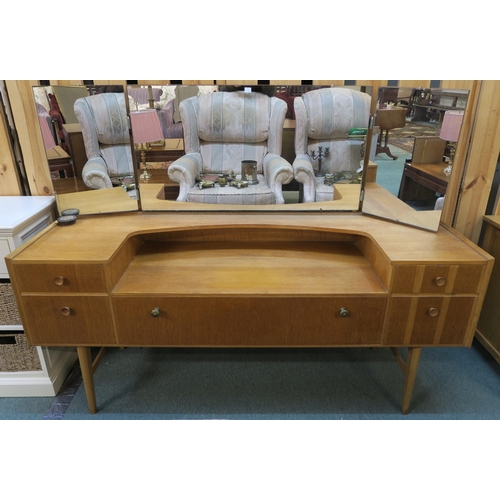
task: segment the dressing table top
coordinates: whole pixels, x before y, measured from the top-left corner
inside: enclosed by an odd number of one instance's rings
[[[240,232],[243,236],[247,228],[276,228],[294,230],[312,230],[349,236],[354,240],[358,234],[372,239],[392,262],[417,263],[421,261],[431,261],[436,263],[479,261],[487,261],[492,258],[477,246],[452,229],[441,225],[436,233],[377,219],[363,214],[316,214],[296,213],[292,214],[254,213],[143,213],[135,213],[79,217],[74,225],[58,227],[56,223],[28,244],[21,247],[11,256],[20,262],[108,262],[124,242],[133,235],[214,228],[221,228]]]

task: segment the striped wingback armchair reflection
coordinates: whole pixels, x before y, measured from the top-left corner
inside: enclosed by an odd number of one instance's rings
[[[283,100],[255,92],[216,92],[200,95],[183,100],[180,105],[181,119],[184,131],[184,141],[186,154],[171,164],[168,171],[169,178],[181,185],[177,201],[185,201],[203,203],[255,205],[278,204],[284,203],[282,185],[290,182],[293,178],[293,169],[289,162],[281,157],[283,127],[287,106]],[[229,174],[233,172],[239,178],[242,160],[256,160],[258,183],[240,189],[232,186],[221,186],[217,184],[209,189],[200,189],[196,179],[201,174]]]
[[[120,178],[133,176],[133,166],[131,144],[125,102],[125,97],[123,93],[103,93],[77,99],[74,105],[75,114],[81,126],[86,153],[88,160],[82,169],[82,179],[87,186],[94,189],[110,188],[121,184]]]
[[[318,152],[320,146],[325,153],[328,147],[328,154],[321,160],[321,174],[332,174],[336,172],[354,172],[360,168],[361,154],[361,149],[364,142],[364,137],[353,138],[348,135],[352,128],[367,128],[369,123],[371,97],[367,94],[356,90],[343,88],[323,88],[308,92],[294,99],[294,107],[296,119],[295,143],[294,177],[298,182],[303,184],[303,203],[333,200],[334,189],[332,185],[325,185],[323,176],[316,176],[318,172],[318,161],[313,159],[312,151]]]

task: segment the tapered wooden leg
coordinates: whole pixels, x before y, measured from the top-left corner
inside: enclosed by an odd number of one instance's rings
[[[422,348],[413,348],[409,347],[407,358],[405,365],[404,376],[404,384],[402,404],[401,410],[404,415],[408,414],[411,399],[416,378],[417,371]]]
[[[96,413],[96,401],[94,381],[93,375],[94,371],[92,364],[91,349],[90,347],[77,347],[77,351],[83,380],[89,411],[92,415]]]

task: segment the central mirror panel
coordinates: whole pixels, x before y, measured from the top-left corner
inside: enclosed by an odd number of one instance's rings
[[[359,210],[363,172],[368,169],[373,176],[375,148],[367,152],[372,88],[357,86],[283,86],[159,85],[128,85],[127,90],[136,160],[136,171],[140,194],[141,210],[146,211],[330,211],[355,212]]]

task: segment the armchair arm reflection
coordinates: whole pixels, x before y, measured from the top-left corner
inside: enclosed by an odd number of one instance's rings
[[[298,155],[293,163],[294,175],[296,180],[302,184],[303,200],[304,203],[310,203],[315,202],[316,194],[316,179],[311,161],[308,155]]]
[[[88,160],[82,171],[82,179],[88,187],[95,189],[104,189],[113,187],[110,176],[108,174],[108,170],[106,164],[103,159],[99,157],[95,157]]]
[[[285,202],[282,191],[282,185],[290,183],[293,179],[293,169],[289,162],[279,155],[273,154],[268,154],[264,157],[263,164],[263,171],[266,182],[274,193],[276,198],[276,204],[284,204]]]
[[[179,195],[176,201],[186,201],[189,190],[194,187],[196,180],[196,176],[200,174],[202,169],[202,161],[200,153],[189,153],[174,161],[169,167],[168,170],[168,175],[171,180],[179,183]]]

